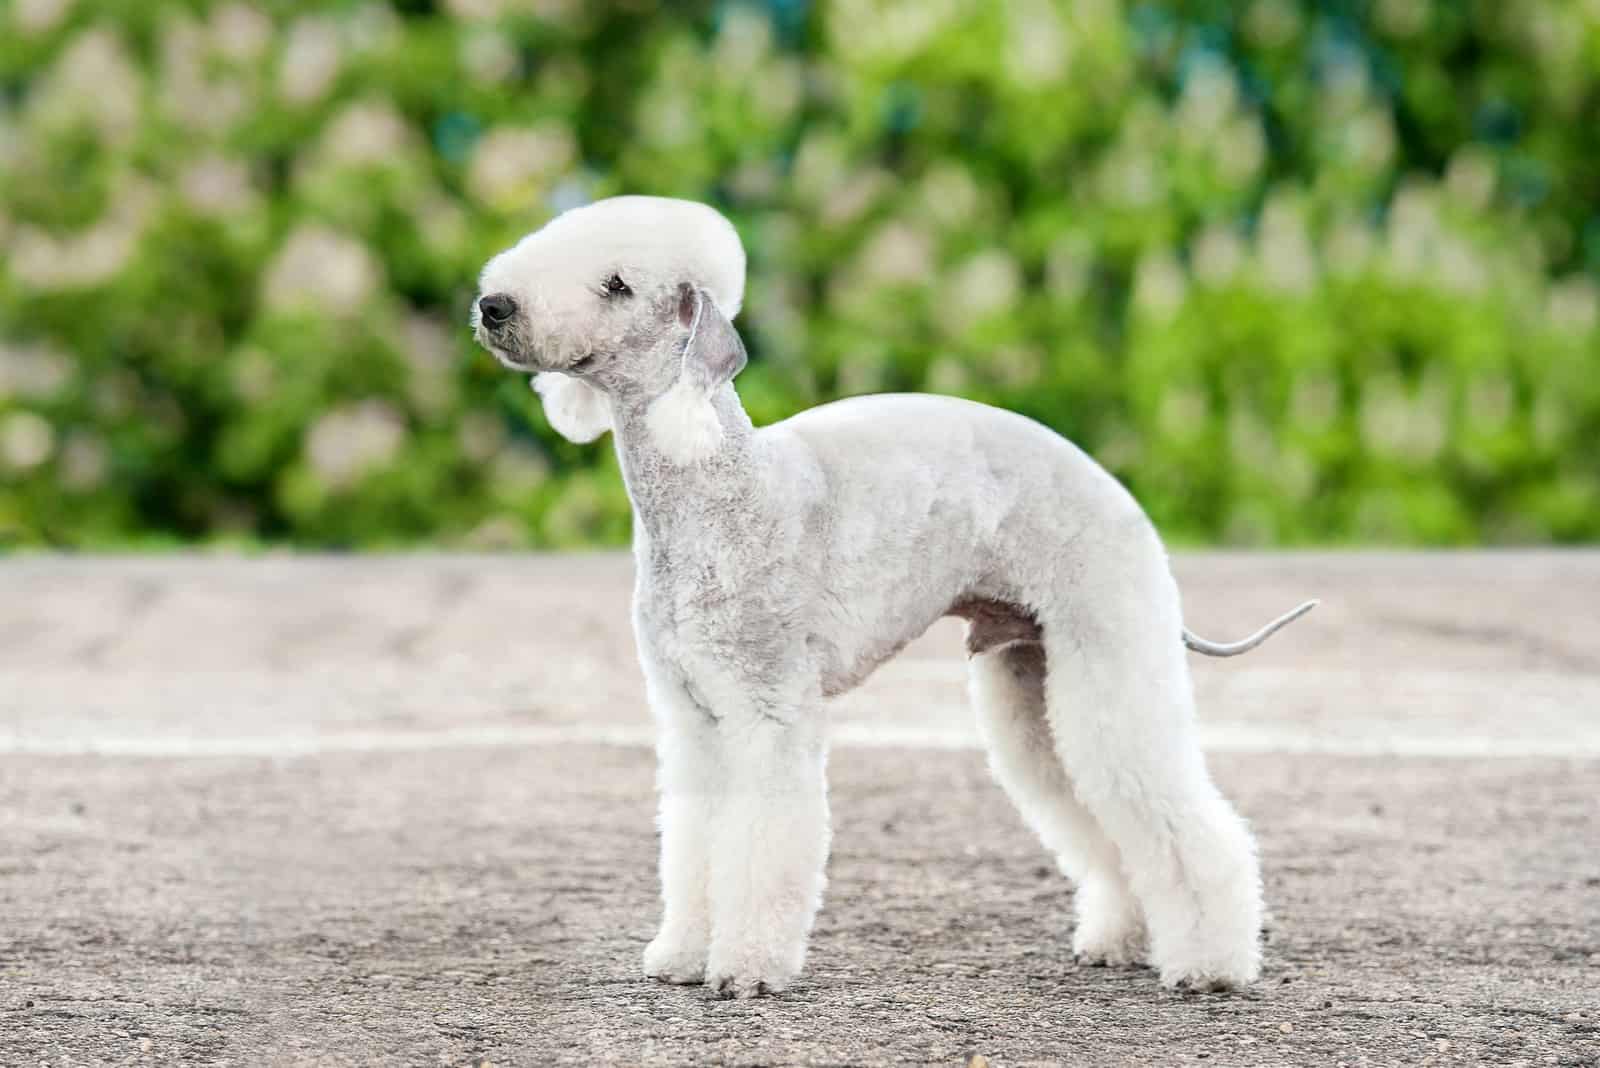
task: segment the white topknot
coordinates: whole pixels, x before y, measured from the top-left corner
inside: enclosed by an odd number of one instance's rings
[[[705,204],[663,197],[631,195],[604,199],[569,210],[550,221],[534,236],[556,241],[579,237],[593,254],[613,257],[620,262],[642,262],[658,270],[675,268],[678,276],[701,286],[710,295],[723,315],[732,321],[742,305],[747,259],[736,229],[723,215]]]

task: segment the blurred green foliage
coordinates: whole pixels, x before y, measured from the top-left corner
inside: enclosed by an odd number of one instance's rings
[[[10,0],[0,6],[0,541],[96,547],[209,539],[346,547],[416,543],[565,546],[625,541],[628,511],[609,448],[569,446],[550,432],[531,393],[473,346],[463,323],[482,261],[561,208],[625,190],[710,200],[735,219],[752,256],[741,394],[759,423],[845,393],[898,389],[952,391],[1022,411],[1074,438],[1126,481],[1172,538],[1242,544],[1580,541],[1600,537],[1600,4],[1590,0],[1270,0],[1125,4],[1110,0],[783,0],[665,5],[652,0],[372,0],[362,3]]]

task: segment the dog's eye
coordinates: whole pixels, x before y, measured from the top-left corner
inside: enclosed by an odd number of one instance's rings
[[[606,280],[605,285],[606,292],[611,295],[631,295],[631,290],[618,274],[614,274]]]

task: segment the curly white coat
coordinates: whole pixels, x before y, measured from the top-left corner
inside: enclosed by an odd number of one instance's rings
[[[1177,589],[1156,531],[1126,489],[1074,445],[1026,417],[962,400],[928,395],[876,395],[826,404],[769,427],[753,428],[731,384],[745,353],[733,326],[744,284],[744,253],[732,225],[702,204],[627,196],[568,211],[491,261],[482,273],[480,305],[498,297],[494,318],[474,308],[476,336],[509,368],[533,373],[552,426],[579,442],[611,429],[635,513],[635,630],[658,735],[663,923],[643,956],[647,975],[742,997],[783,990],[799,974],[822,893],[830,833],[825,781],[824,698],[849,690],[944,614],[968,618],[971,693],[996,777],[1077,887],[1074,950],[1087,963],[1152,962],[1166,985],[1233,986],[1258,976],[1261,885],[1253,837],[1210,780],[1197,739]]]

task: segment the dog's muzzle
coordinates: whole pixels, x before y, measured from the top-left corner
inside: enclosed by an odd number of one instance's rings
[[[482,296],[476,305],[477,319],[475,334],[478,341],[494,355],[497,361],[507,368],[519,372],[537,372],[545,369],[537,359],[526,358],[518,351],[523,345],[522,332],[512,328],[519,309],[517,301],[508,294],[496,293]]]
[[[517,302],[510,296],[504,293],[487,295],[479,299],[478,306],[481,322],[492,331],[504,326],[513,317],[517,310]]]

